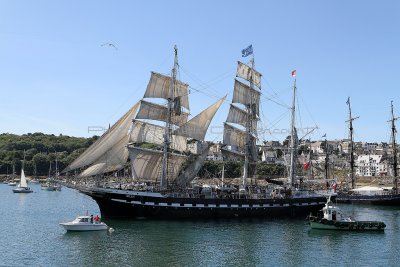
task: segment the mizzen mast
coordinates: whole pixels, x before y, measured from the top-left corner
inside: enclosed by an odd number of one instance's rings
[[[292,71],[292,77],[294,77],[293,92],[292,104],[291,111],[291,130],[290,157],[291,161],[289,177],[289,184],[294,187],[295,182],[296,168],[297,144],[296,140],[297,138],[296,134],[297,136],[295,125],[295,114],[296,94],[296,70]]]
[[[396,131],[395,121],[400,117],[394,117],[393,105],[393,101],[391,101],[391,121],[390,119],[391,125],[391,134],[393,153],[393,177],[394,189],[397,195],[398,191],[397,165],[397,152],[396,137],[397,129]]]

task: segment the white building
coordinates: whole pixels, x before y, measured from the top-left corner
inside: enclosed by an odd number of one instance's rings
[[[379,176],[386,175],[388,171],[388,167],[386,162],[382,160],[384,159],[382,155],[359,155],[356,161],[356,175],[361,176]]]

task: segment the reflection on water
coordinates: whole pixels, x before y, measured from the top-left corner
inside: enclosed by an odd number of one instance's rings
[[[58,192],[40,191],[40,186],[32,185],[35,193],[29,194],[14,194],[7,185],[0,185],[0,224],[3,228],[0,249],[0,266],[152,266],[200,266],[303,266],[344,265],[379,266],[384,265],[397,266],[397,254],[400,248],[399,237],[400,209],[387,207],[342,205],[342,209],[359,220],[383,220],[387,225],[385,232],[366,233],[314,230],[310,230],[306,220],[230,220],[208,221],[189,221],[109,220],[105,222],[115,230],[112,234],[107,231],[76,233],[67,233],[58,223],[72,220],[78,215],[99,213],[96,203],[89,198],[69,189]]]

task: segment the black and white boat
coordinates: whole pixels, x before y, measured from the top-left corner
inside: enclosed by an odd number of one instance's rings
[[[143,98],[161,98],[167,101],[166,107],[143,99],[134,106],[89,148],[62,172],[70,172],[81,168],[85,168],[76,178],[77,188],[94,199],[98,204],[103,218],[127,218],[186,219],[224,218],[246,218],[255,217],[266,218],[289,217],[300,217],[319,210],[325,205],[326,198],[311,191],[295,189],[296,140],[292,138],[291,147],[291,170],[287,185],[279,189],[268,189],[254,186],[249,181],[251,167],[257,162],[257,152],[256,145],[260,98],[261,74],[254,69],[254,56],[249,64],[238,62],[232,102],[224,128],[223,142],[226,146],[223,152],[238,157],[244,164],[243,175],[240,187],[237,191],[222,192],[222,190],[204,190],[189,186],[203,165],[209,150],[213,144],[204,141],[205,135],[212,119],[226,97],[219,100],[188,121],[189,110],[188,85],[177,79],[178,64],[177,51],[175,46],[175,58],[171,76],[152,72],[146,91]],[[128,187],[106,188],[98,186],[101,175],[119,170],[125,167],[129,157],[134,185]],[[292,136],[296,132],[294,124],[296,82],[294,78],[292,114]],[[187,147],[190,140],[197,143],[198,152],[189,153]],[[95,177],[92,186],[82,185],[79,181],[88,177]],[[164,125],[152,124],[147,120],[161,121]]]

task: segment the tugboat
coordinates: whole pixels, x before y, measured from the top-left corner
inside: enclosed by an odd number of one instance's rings
[[[376,221],[356,221],[349,217],[344,215],[339,208],[334,205],[330,198],[328,198],[327,202],[322,210],[323,216],[313,216],[311,213],[307,218],[312,229],[331,230],[336,230],[359,231],[383,231],[386,226],[384,222]]]

